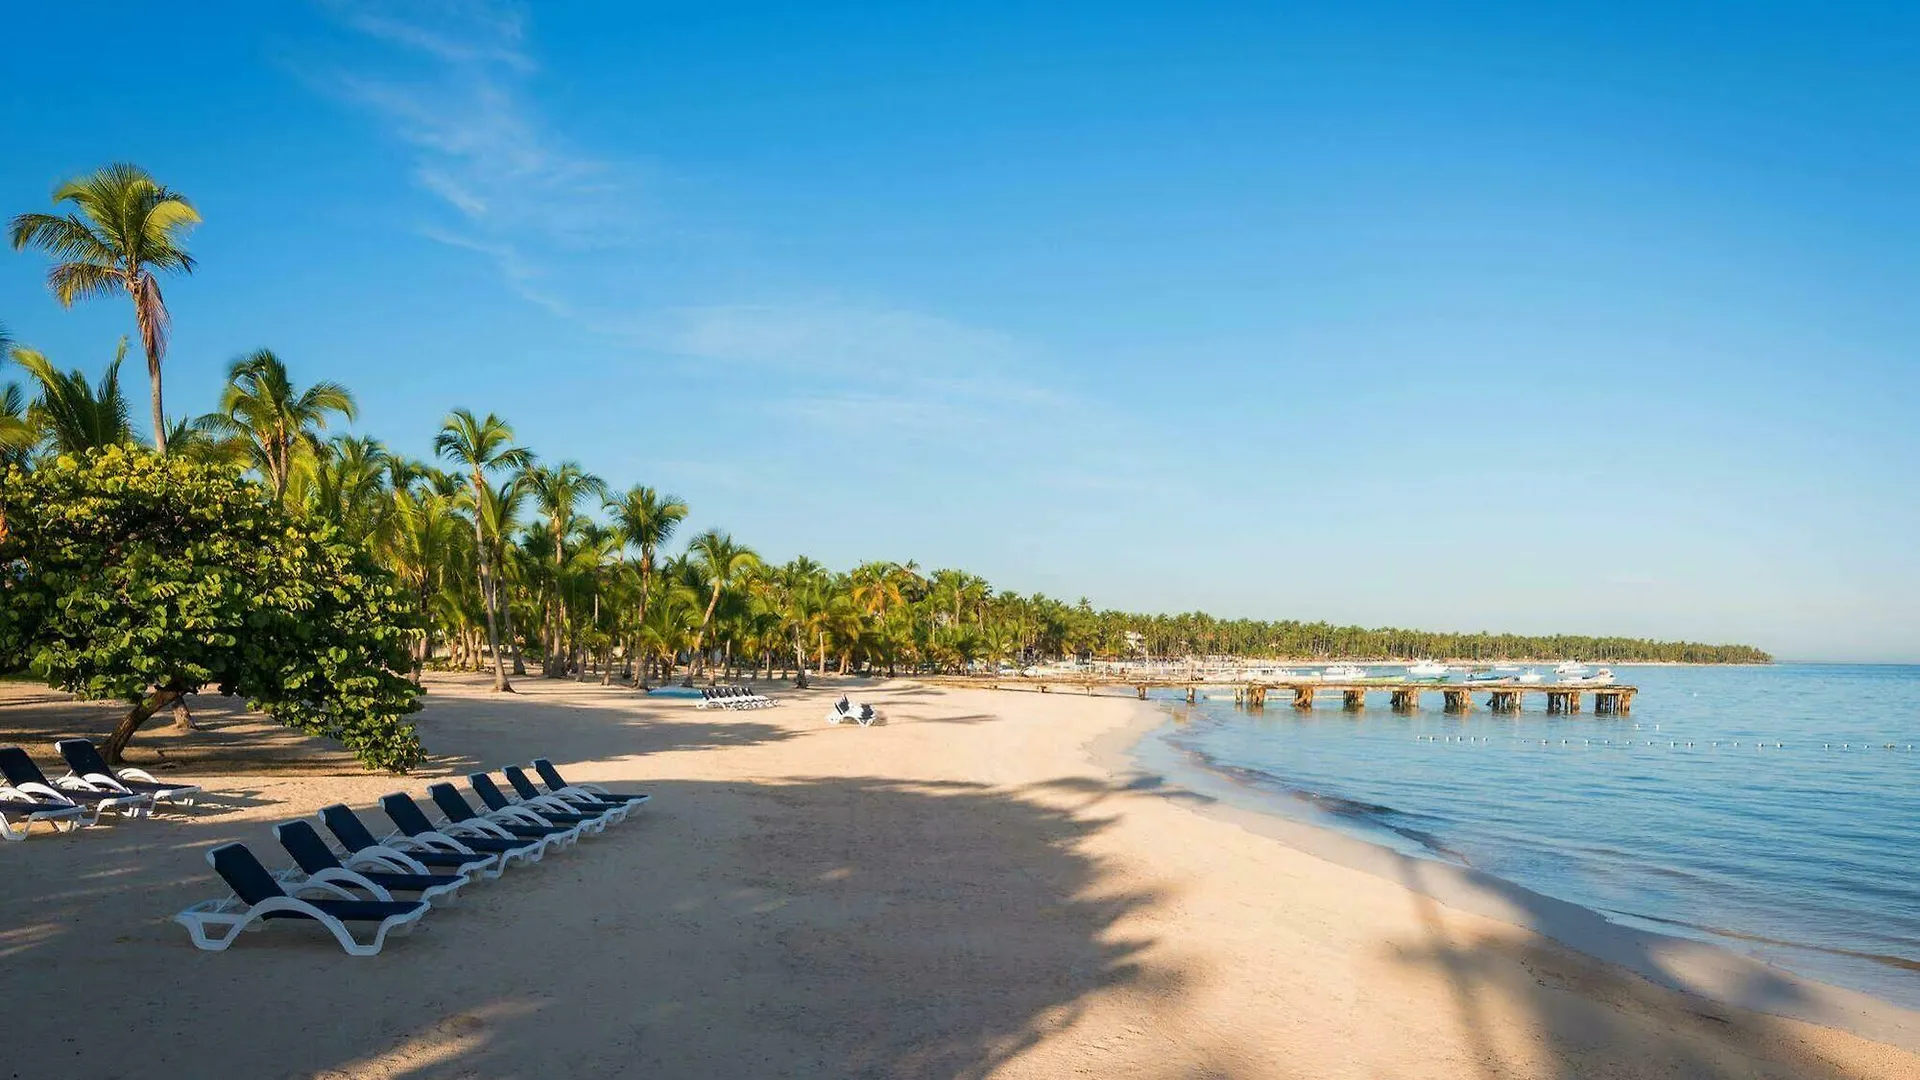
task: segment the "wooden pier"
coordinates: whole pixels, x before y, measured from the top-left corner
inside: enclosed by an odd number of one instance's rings
[[[1298,710],[1313,709],[1320,695],[1340,695],[1343,708],[1356,711],[1366,707],[1368,694],[1386,694],[1390,707],[1398,711],[1418,710],[1424,694],[1440,694],[1445,712],[1467,713],[1477,709],[1476,694],[1484,699],[1486,707],[1496,713],[1518,712],[1528,695],[1544,695],[1548,714],[1579,714],[1590,696],[1595,715],[1622,715],[1629,712],[1638,687],[1618,684],[1588,684],[1522,683],[1514,681],[1467,683],[1382,679],[1370,679],[1348,682],[1313,679],[1227,683],[1203,680],[1163,679],[1138,680],[1121,677],[1033,677],[986,679],[950,676],[927,679],[936,683],[1051,693],[1054,688],[1074,688],[1091,695],[1098,687],[1131,687],[1143,701],[1153,689],[1184,690],[1189,704],[1196,703],[1202,691],[1232,691],[1235,703],[1251,708],[1265,708],[1269,694],[1291,695],[1291,705]]]

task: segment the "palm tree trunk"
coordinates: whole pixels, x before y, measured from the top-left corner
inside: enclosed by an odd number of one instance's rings
[[[715,611],[720,591],[720,585],[716,579],[701,626],[694,640],[692,654],[689,659],[687,676],[682,685],[690,688],[693,684],[697,665],[699,670],[705,670],[703,645]]]
[[[494,671],[493,692],[514,692],[508,680],[501,649],[495,609],[497,598],[491,586],[490,557],[478,506],[482,504],[484,497],[482,481],[477,473],[474,480],[476,501],[475,518],[475,532],[478,580],[485,612],[488,641],[491,648]]]
[[[163,400],[161,362],[159,351],[158,327],[151,312],[143,302],[135,284],[129,281],[128,290],[134,299],[138,327],[142,340],[150,381],[151,418],[156,452],[162,455],[166,454],[166,430]]]

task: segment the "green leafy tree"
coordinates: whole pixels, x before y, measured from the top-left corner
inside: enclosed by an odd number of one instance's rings
[[[116,163],[59,185],[52,194],[54,205],[72,204],[73,213],[22,213],[11,222],[10,238],[15,251],[35,247],[55,259],[46,280],[57,301],[68,308],[77,300],[124,292],[131,298],[148,365],[151,390],[151,418],[156,448],[164,454],[167,425],[163,406],[162,369],[170,320],[157,275],[168,272],[191,273],[195,263],[183,246],[185,232],[202,219],[187,199],[157,182],[147,171],[133,164]]]
[[[62,455],[31,471],[11,466],[0,489],[0,509],[9,525],[0,554],[0,668],[32,667],[56,687],[90,698],[120,698],[132,706],[102,748],[111,762],[154,712],[211,685],[294,729],[338,739],[370,767],[405,771],[424,754],[407,716],[416,709],[417,688],[406,678],[409,645],[419,633],[419,616],[401,583],[330,525],[284,512],[263,488],[221,468],[118,446],[81,455]]]

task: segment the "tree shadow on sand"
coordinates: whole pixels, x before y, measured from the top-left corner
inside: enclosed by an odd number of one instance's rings
[[[1180,998],[1181,976],[1144,956],[1153,941],[1117,932],[1115,922],[1161,897],[1119,886],[1086,846],[1109,822],[1051,792],[1014,792],[962,783],[913,783],[874,778],[811,778],[787,782],[649,782],[655,802],[629,822],[486,886],[371,961],[347,960],[314,928],[280,923],[221,954],[197,954],[164,918],[181,900],[151,870],[87,884],[85,891],[137,889],[148,921],[56,934],[27,916],[76,898],[73,884],[38,876],[9,883],[19,941],[0,940],[31,958],[31,992],[50,1000],[97,1000],[99,970],[170,972],[168,992],[141,995],[142,1030],[185,1033],[213,1014],[224,1029],[249,1033],[220,1051],[229,1075],[435,1078],[532,1075],[983,1077],[1079,1017],[1093,994],[1119,990],[1166,1002]],[[79,1078],[119,1074],[125,1063],[91,1047],[21,1030],[8,1055],[14,1065]],[[189,1073],[209,1060],[187,1037],[145,1040],[142,1068]],[[183,853],[166,853],[165,866],[184,870]],[[1153,1075],[1216,1075],[1205,1067]]]
[[[1398,856],[1400,880],[1409,889],[1426,940],[1396,948],[1394,957],[1405,965],[1442,974],[1462,1038],[1483,1077],[1588,1077],[1603,1067],[1605,1076],[1684,1076],[1694,1080],[1773,1078],[1784,1080],[1858,1080],[1862,1075],[1824,1058],[1788,1022],[1767,1014],[1725,1007],[1712,1000],[1651,982],[1615,965],[1598,963],[1545,938],[1502,931],[1481,933],[1446,923],[1439,903],[1424,892],[1426,876],[1440,869],[1423,859]],[[1567,932],[1572,922],[1601,916],[1483,875],[1477,884],[1492,890],[1521,913],[1520,922],[1544,933]],[[1729,992],[1744,999],[1767,1001],[1786,1009],[1805,998],[1798,984],[1756,963]],[[1640,939],[1623,932],[1607,936],[1610,959],[1677,986],[1686,982]],[[1502,1037],[1496,1016],[1516,1017],[1529,1031],[1524,1042]]]

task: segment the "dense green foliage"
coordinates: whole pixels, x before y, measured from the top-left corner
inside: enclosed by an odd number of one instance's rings
[[[418,762],[422,749],[405,715],[414,710],[417,689],[403,674],[419,623],[411,598],[367,550],[324,522],[283,512],[263,489],[229,470],[116,446],[106,450],[44,459],[31,471],[11,466],[0,484],[0,513],[7,529],[0,543],[0,670],[31,666],[55,686],[91,698],[119,698],[137,706],[156,691],[191,694],[212,685],[293,728],[338,739],[370,767],[403,770]]]

